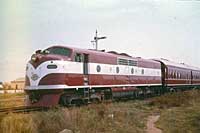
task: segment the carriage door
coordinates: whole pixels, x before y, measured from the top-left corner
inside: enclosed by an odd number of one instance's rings
[[[84,78],[83,76],[84,80],[84,85],[88,85],[89,83],[89,78],[88,71],[88,67],[89,55],[87,54],[83,54],[83,72]]]
[[[191,73],[190,84],[193,84],[193,72],[191,70]]]

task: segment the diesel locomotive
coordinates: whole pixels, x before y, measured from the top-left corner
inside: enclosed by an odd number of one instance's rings
[[[200,87],[200,68],[194,67],[184,64],[177,63],[164,59],[145,59],[138,57],[133,57],[125,53],[118,53],[114,51],[110,51],[106,52],[102,50],[83,49],[56,45],[43,50],[37,50],[31,57],[30,61],[28,61],[26,68],[26,73],[25,90],[27,94],[26,104],[32,106],[55,106],[59,104],[66,106],[69,106],[75,104],[86,104],[92,102],[100,102],[105,100],[109,100],[144,97],[149,96],[160,95],[167,92],[171,92],[181,90],[191,89]]]

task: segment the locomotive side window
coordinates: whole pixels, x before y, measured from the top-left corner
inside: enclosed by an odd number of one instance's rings
[[[71,52],[70,49],[65,48],[61,47],[53,47],[46,50],[46,52],[47,50],[49,54],[54,54],[58,55],[67,56],[69,57]]]
[[[78,53],[76,53],[75,58],[75,62],[82,62],[83,60],[82,55]]]
[[[120,65],[124,65],[133,66],[137,66],[137,61],[124,59],[120,58],[117,60],[119,66]]]
[[[128,65],[128,60],[119,58],[118,60],[118,64],[121,65]]]
[[[129,60],[129,66],[137,66],[137,61],[131,60]]]

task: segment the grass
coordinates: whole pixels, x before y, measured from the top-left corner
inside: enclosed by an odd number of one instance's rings
[[[23,93],[15,93],[11,94],[8,93],[4,94],[0,94],[0,108],[10,107],[17,106],[23,106],[24,104],[24,100],[25,94]]]
[[[61,131],[64,129],[69,129],[73,131],[73,132],[88,133],[102,132],[107,133],[113,132],[118,133],[124,132],[129,133],[141,133],[145,132],[147,118],[151,111],[151,107],[150,107],[143,101],[130,101],[124,103],[124,102],[105,104],[106,103],[101,104],[85,106],[80,108],[62,108],[50,110],[46,112],[35,112],[27,114],[9,114],[2,119],[0,125],[0,132],[10,133],[15,132],[15,133],[26,132],[44,132],[53,133]],[[148,106],[144,108],[143,106]]]
[[[157,121],[157,126],[162,129],[164,133],[199,133],[200,131],[200,109],[199,104],[198,106],[188,107],[183,107],[175,108],[162,112],[159,121]]]
[[[64,108],[52,109],[48,111],[44,112],[33,112],[26,114],[9,114],[5,116],[0,119],[0,132],[5,133],[13,133],[11,132],[20,133],[46,133],[46,132],[50,133],[59,132],[65,129],[71,130],[75,133],[93,133],[97,132],[108,133],[141,133],[145,132],[146,128],[146,124],[148,116],[156,112],[161,113],[160,118],[155,125],[163,130],[164,133],[188,133],[192,132],[196,133],[200,132],[200,90],[191,90],[193,91],[179,92],[171,94],[166,94],[162,96],[149,99],[145,100],[135,100],[124,102],[105,103],[97,104],[92,104],[87,106],[72,108]]]
[[[163,95],[159,97],[152,98],[149,103],[151,105],[156,106],[161,109],[167,109],[173,107],[190,106],[193,104],[200,102],[200,90],[192,90],[190,91],[178,92],[174,93],[170,93]]]
[[[164,96],[159,97],[154,99],[150,102],[150,104],[156,106],[156,107],[161,108],[161,114],[160,119],[157,121],[156,126],[163,130],[164,133],[199,133],[200,131],[200,91],[198,90],[191,90],[193,91],[180,92],[172,94],[167,94]]]
[[[23,93],[6,93],[4,94],[0,94],[0,100],[5,99],[16,98],[20,97],[24,97],[26,95]]]

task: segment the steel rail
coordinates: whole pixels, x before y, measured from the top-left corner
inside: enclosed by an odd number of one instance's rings
[[[39,107],[25,106],[18,106],[16,107],[12,107],[4,108],[0,108],[0,114],[3,113],[3,114],[14,113],[25,113],[35,111],[45,111],[49,109],[48,107],[43,107],[37,106]]]

